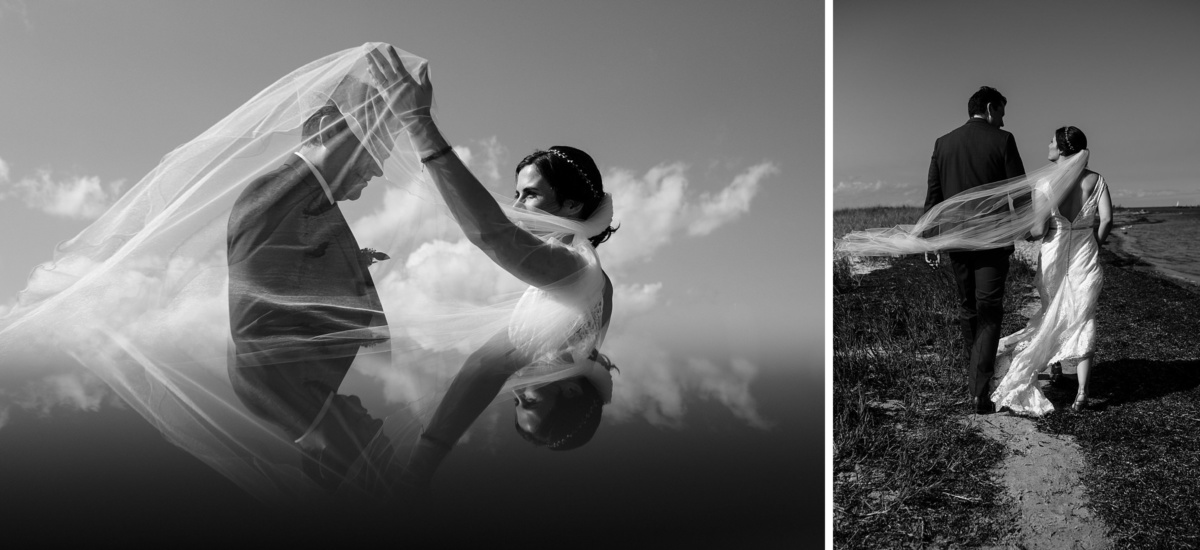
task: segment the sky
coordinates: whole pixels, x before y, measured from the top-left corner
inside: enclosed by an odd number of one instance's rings
[[[10,309],[33,267],[52,258],[54,246],[80,232],[172,149],[194,137],[279,77],[316,58],[370,41],[388,42],[430,61],[439,125],[484,181],[510,181],[514,163],[533,149],[564,143],[586,150],[595,158],[616,201],[620,232],[599,250],[606,269],[618,287],[617,316],[625,320],[609,332],[613,347],[655,346],[668,356],[665,374],[682,387],[703,386],[694,373],[708,370],[733,377],[741,393],[760,368],[781,368],[821,377],[823,325],[820,289],[823,209],[823,5],[819,2],[758,1],[736,6],[726,2],[346,2],[0,1],[0,70],[5,84],[0,141],[0,310]],[[356,203],[352,215],[367,216],[387,208],[379,190]],[[59,391],[83,405],[99,402],[85,380]]]
[[[1014,135],[1027,170],[1047,164],[1047,149],[1055,128],[1072,124],[1088,135],[1091,168],[1105,176],[1116,206],[1200,205],[1200,158],[1193,120],[1188,116],[1200,78],[1194,55],[1200,50],[1200,4],[1171,0],[1146,3],[1107,1],[1014,2],[958,1],[895,2],[864,0],[836,0],[833,5],[833,41],[834,163],[832,187],[835,208],[924,203],[929,158],[936,138],[967,122],[966,100],[982,85],[996,87],[1008,100],[1004,127]]]

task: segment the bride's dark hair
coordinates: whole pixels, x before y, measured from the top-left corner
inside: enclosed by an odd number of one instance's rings
[[[592,383],[584,377],[575,379],[580,385],[581,393],[571,398],[559,397],[553,409],[549,411],[537,430],[533,432],[524,430],[518,422],[514,422],[517,431],[523,438],[536,446],[544,446],[551,450],[562,451],[574,449],[582,446],[591,440],[600,424],[604,401],[599,392]]]
[[[602,177],[593,159],[586,153],[576,148],[565,146],[554,146],[546,150],[537,150],[528,155],[517,164],[515,173],[519,174],[525,167],[532,164],[555,191],[558,201],[573,200],[580,202],[583,206],[580,212],[581,219],[586,219],[591,216],[601,202],[604,196]],[[608,239],[617,229],[609,226],[601,233],[589,238],[594,248]]]
[[[1088,148],[1088,143],[1085,135],[1079,128],[1072,126],[1060,127],[1055,132],[1055,139],[1058,150],[1065,156],[1070,156]]]

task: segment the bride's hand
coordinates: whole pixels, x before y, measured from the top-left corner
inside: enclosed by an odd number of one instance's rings
[[[389,111],[406,125],[430,120],[430,109],[433,97],[432,86],[428,76],[428,63],[422,62],[416,69],[416,79],[408,72],[394,47],[388,46],[386,55],[378,49],[370,50],[367,55],[370,75],[375,85],[386,99]]]

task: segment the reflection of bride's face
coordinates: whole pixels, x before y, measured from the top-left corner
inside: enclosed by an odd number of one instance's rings
[[[1061,152],[1059,151],[1055,137],[1052,137],[1048,150],[1048,161],[1057,161],[1061,156]]]
[[[526,388],[519,390],[514,390],[517,422],[520,427],[527,432],[536,433],[544,419],[555,407],[559,398],[574,398],[583,392],[578,380],[568,379],[539,386]]]

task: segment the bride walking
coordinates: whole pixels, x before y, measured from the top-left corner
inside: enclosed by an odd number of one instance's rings
[[[1103,177],[1087,169],[1089,153],[1085,134],[1072,126],[1057,129],[1049,148],[1050,165],[1020,177],[984,185],[956,195],[933,207],[914,224],[852,232],[836,243],[838,253],[863,256],[897,255],[939,251],[984,250],[1008,246],[1017,238],[1042,239],[1038,269],[1038,290],[1043,306],[1024,329],[1001,340],[993,380],[1000,380],[990,396],[997,409],[1007,407],[1013,412],[1040,415],[1055,409],[1036,385],[1037,374],[1056,362],[1077,362],[1080,383],[1074,409],[1086,407],[1088,383],[1094,352],[1096,306],[1102,282],[1097,252],[1111,230],[1111,200]]]
[[[1112,224],[1111,197],[1102,175],[1086,169],[1088,155],[1086,135],[1075,126],[1057,129],[1049,145],[1048,159],[1059,166],[1074,161],[1084,166],[1079,175],[1067,185],[1062,198],[1047,205],[1048,217],[1031,229],[1031,240],[1042,239],[1037,270],[1037,288],[1041,301],[1041,308],[1022,330],[1001,339],[997,357],[996,388],[991,397],[997,408],[1007,407],[1014,412],[1041,415],[1055,409],[1036,385],[1037,374],[1051,364],[1077,363],[1078,391],[1071,409],[1079,410],[1087,406],[1088,386],[1095,348],[1095,313],[1103,279],[1098,260],[1100,247],[1108,237]],[[1047,182],[1040,182],[1032,197],[1035,202],[1048,201]]]

